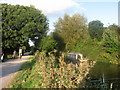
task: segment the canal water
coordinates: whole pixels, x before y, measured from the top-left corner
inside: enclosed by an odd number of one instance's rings
[[[120,90],[120,65],[117,65],[105,63],[98,62],[94,65],[95,66],[91,68],[89,74],[87,76],[86,82],[85,86],[89,88],[104,88],[111,89],[109,88],[114,89]]]

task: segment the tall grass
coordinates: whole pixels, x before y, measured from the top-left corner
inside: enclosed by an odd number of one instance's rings
[[[39,52],[41,53],[37,54],[35,59],[34,59],[30,62],[23,66],[28,68],[26,69],[22,68],[19,75],[17,76],[15,81],[14,82],[10,87],[15,88],[76,88],[83,87],[84,85],[84,80],[86,76],[89,72],[91,66],[85,63],[81,63],[79,66],[71,63],[70,64],[66,64],[64,60],[65,52],[64,54],[63,52],[59,58],[56,56],[52,54],[48,54],[49,56],[47,57],[45,52]],[[33,65],[32,67],[28,65]],[[35,64],[32,64],[33,63]]]

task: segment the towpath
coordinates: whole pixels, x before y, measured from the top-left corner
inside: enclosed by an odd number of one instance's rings
[[[27,59],[28,61],[30,57],[33,57],[31,56],[23,56],[22,59],[11,59],[6,62],[4,62],[0,63],[0,90],[3,88],[6,88],[14,78],[18,71],[21,67],[21,65],[27,61]]]

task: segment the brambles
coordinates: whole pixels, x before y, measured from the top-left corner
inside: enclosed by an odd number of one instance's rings
[[[32,68],[29,72],[30,75],[24,80],[21,80],[25,82],[19,82],[19,81],[15,83],[12,87],[14,88],[16,85],[21,87],[24,88],[30,87],[33,88],[80,88],[78,87],[83,86],[83,83],[82,83],[85,76],[88,74],[90,66],[89,65],[85,63],[81,63],[80,66],[75,65],[71,63],[70,64],[66,64],[64,61],[64,57],[65,55],[63,52],[61,55],[58,59],[58,63],[55,63],[56,61],[56,57],[52,54],[49,53],[49,57],[46,56],[46,52],[43,51],[42,53],[41,51],[36,59],[36,62]],[[56,67],[56,64],[57,64],[58,67]],[[27,83],[27,87],[26,85]],[[29,83],[30,82],[32,83]]]

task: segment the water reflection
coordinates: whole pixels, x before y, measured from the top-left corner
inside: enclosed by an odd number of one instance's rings
[[[87,76],[85,87],[91,88],[95,87],[93,88],[109,88],[120,89],[120,66],[118,65],[104,63],[98,62],[94,65],[95,66],[91,68],[88,75]],[[90,64],[95,64],[93,63],[89,62],[91,63],[87,63]]]

